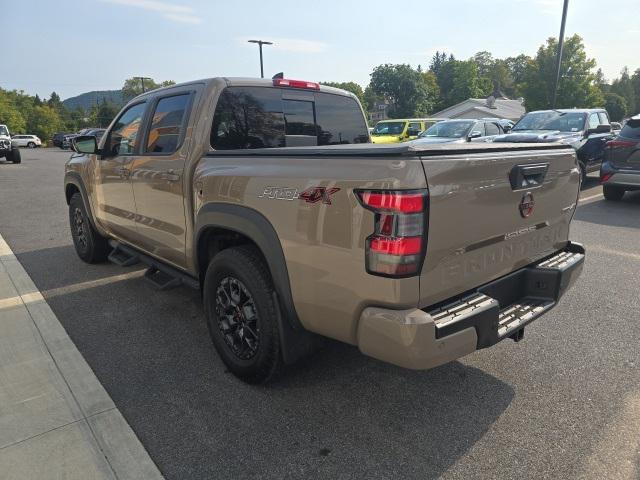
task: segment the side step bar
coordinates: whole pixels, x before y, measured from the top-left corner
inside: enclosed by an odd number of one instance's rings
[[[183,285],[195,289],[200,289],[199,281],[187,274],[152,257],[114,240],[108,242],[114,249],[107,259],[120,266],[127,266],[134,265],[141,262],[149,267],[143,276],[154,285],[159,290],[166,290]]]

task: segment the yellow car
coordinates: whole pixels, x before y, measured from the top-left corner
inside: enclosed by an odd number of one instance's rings
[[[444,120],[439,118],[423,118],[421,119],[400,119],[386,120],[378,122],[371,133],[371,138],[373,143],[387,144],[388,143],[399,143],[417,138],[418,134],[438,122]]]

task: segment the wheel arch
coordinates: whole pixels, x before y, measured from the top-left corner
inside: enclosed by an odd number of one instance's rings
[[[268,219],[254,209],[239,205],[219,203],[209,203],[200,208],[197,214],[194,231],[194,263],[198,269],[202,285],[208,262],[216,252],[228,247],[240,244],[250,244],[255,246],[264,260],[273,281],[276,303],[280,311],[278,317],[283,359],[286,364],[290,364],[309,353],[315,348],[316,336],[306,330],[300,321],[294,305],[284,253],[276,231]],[[222,243],[215,244],[222,238]]]
[[[72,197],[75,193],[80,193],[85,209],[88,215],[91,226],[99,232],[102,232],[102,229],[98,228],[93,217],[93,212],[90,205],[85,187],[79,174],[75,172],[66,172],[64,179],[64,186],[67,205],[69,205]]]

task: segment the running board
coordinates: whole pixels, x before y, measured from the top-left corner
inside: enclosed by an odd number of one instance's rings
[[[141,262],[149,267],[143,276],[158,290],[166,290],[183,285],[195,289],[200,289],[200,285],[198,280],[185,273],[150,256],[138,251],[133,248],[113,240],[109,242],[114,249],[108,258],[112,262],[122,266],[129,266]]]
[[[126,267],[134,265],[140,262],[140,260],[137,254],[131,254],[122,249],[118,243],[113,249],[111,253],[109,254],[108,259],[111,262],[122,267]]]

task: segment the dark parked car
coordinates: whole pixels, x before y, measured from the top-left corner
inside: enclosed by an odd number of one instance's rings
[[[600,172],[600,176],[603,187],[603,192],[606,199],[616,201],[621,200],[626,191],[640,190],[640,114],[628,120],[618,136],[607,143],[604,150],[604,158]]]
[[[509,134],[495,137],[493,141],[498,142],[545,143],[561,142],[569,144],[576,150],[584,182],[587,172],[598,171],[602,162],[606,143],[613,138],[608,113],[603,109],[564,109],[560,110],[535,111],[527,113],[517,122]]]
[[[463,143],[471,141],[489,141],[493,136],[503,134],[504,130],[500,123],[499,119],[455,119],[441,121],[433,125],[419,135],[413,142],[417,144],[448,143]]]
[[[52,144],[57,147],[62,148],[62,145],[64,137],[68,133],[55,133],[52,138]]]

